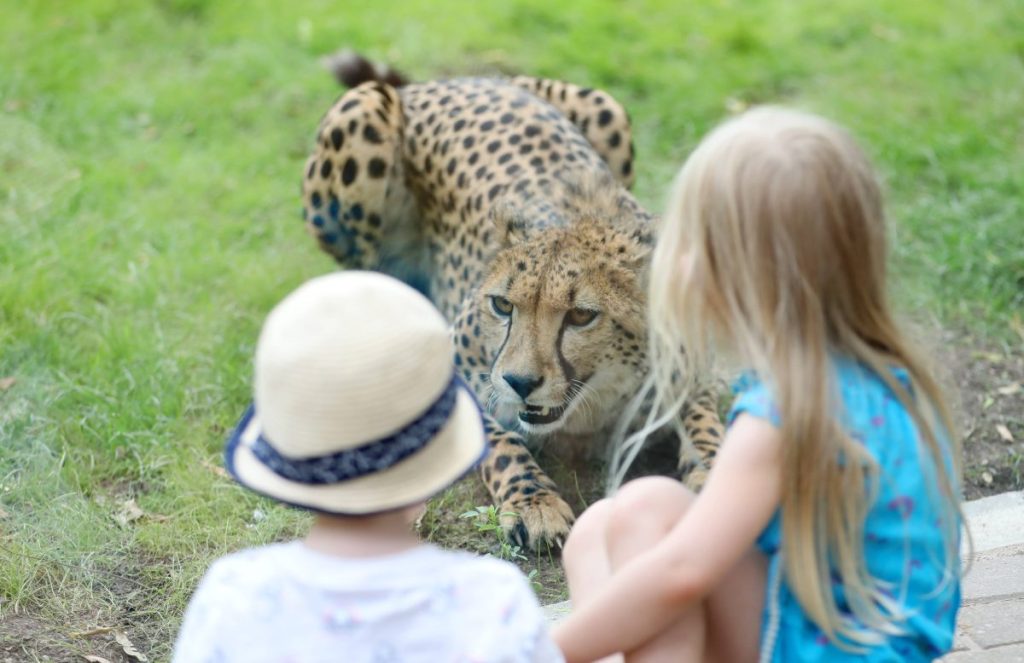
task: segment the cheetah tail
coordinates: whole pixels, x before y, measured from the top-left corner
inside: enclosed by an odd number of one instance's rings
[[[400,87],[410,82],[403,74],[384,64],[373,62],[351,49],[345,49],[335,54],[327,57],[324,62],[326,67],[342,85],[351,88],[368,81],[376,81],[385,83],[394,87]]]

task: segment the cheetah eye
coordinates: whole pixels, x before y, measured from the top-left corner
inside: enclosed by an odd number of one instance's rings
[[[599,314],[599,311],[582,308],[574,308],[566,313],[566,321],[569,325],[579,327],[585,327],[594,321]]]
[[[496,316],[503,317],[508,317],[513,313],[514,306],[507,298],[499,296],[490,296],[491,307]]]

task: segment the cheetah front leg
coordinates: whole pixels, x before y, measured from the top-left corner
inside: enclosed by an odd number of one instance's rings
[[[368,82],[346,92],[325,114],[318,130],[316,148],[307,161],[303,186],[303,214],[309,231],[318,241],[322,249],[333,256],[342,267],[383,271],[403,280],[421,290],[425,290],[424,245],[413,196],[404,184],[403,140],[404,118],[400,99],[396,89],[384,83]]]
[[[490,451],[480,467],[481,477],[499,511],[501,524],[507,537],[523,549],[538,549],[548,546],[561,547],[575,518],[571,508],[559,494],[555,483],[537,464],[521,435],[507,429],[488,412],[486,406],[490,392],[490,367],[493,355],[484,345],[477,326],[478,314],[472,304],[466,303],[453,324],[456,369],[477,395],[484,408],[485,427]]]
[[[618,181],[628,190],[632,187],[635,177],[633,168],[634,152],[630,119],[623,106],[613,97],[602,90],[587,88],[563,81],[522,76],[516,76],[512,82],[548,102],[564,114],[580,131],[610,169]]]
[[[485,426],[491,451],[481,465],[481,476],[500,514],[500,522],[507,537],[515,544],[525,549],[540,549],[546,546],[561,548],[575,518],[571,508],[559,494],[555,483],[538,465],[519,434],[505,429],[493,417],[485,413]]]
[[[680,441],[679,458],[679,470],[683,482],[694,491],[698,491],[702,488],[721,443],[724,429],[717,410],[717,399],[712,389],[708,388],[699,392],[687,402],[682,414],[683,426],[687,439]]]

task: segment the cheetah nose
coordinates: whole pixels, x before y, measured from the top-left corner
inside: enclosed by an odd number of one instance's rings
[[[545,378],[528,375],[505,374],[503,380],[524,400],[536,389],[543,383]]]

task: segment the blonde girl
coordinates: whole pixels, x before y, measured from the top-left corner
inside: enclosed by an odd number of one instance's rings
[[[959,601],[959,509],[954,429],[937,385],[913,346],[895,325],[886,294],[886,239],[880,187],[864,154],[845,131],[818,116],[776,108],[758,108],[724,123],[699,145],[679,174],[652,261],[650,301],[655,394],[662,422],[683,400],[672,375],[689,375],[718,349],[743,366],[725,440],[705,488],[697,497],[669,478],[641,478],[585,511],[571,534],[563,557],[575,611],[553,634],[570,663],[623,654],[628,661],[930,661],[950,649]]]

